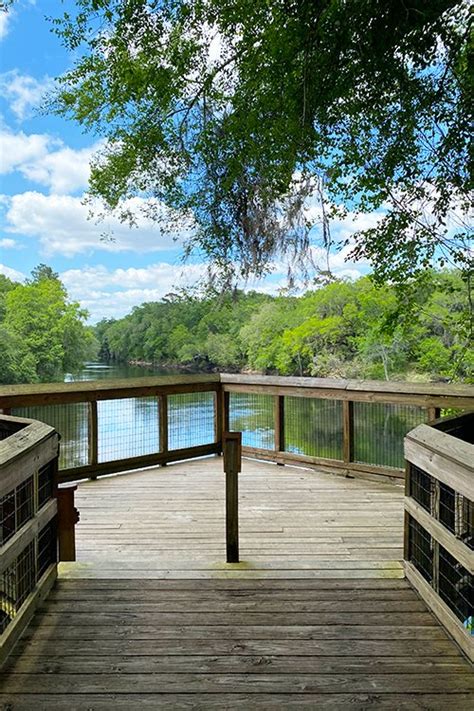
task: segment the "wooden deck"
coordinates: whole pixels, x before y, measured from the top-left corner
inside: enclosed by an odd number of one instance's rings
[[[79,577],[202,578],[212,577],[279,578],[334,577],[339,578],[402,577],[403,509],[403,488],[399,485],[366,481],[293,467],[283,467],[245,459],[239,478],[241,565],[225,565],[225,483],[221,457],[213,457],[80,484],[75,497],[81,516],[76,535],[79,565],[63,566],[62,575]]]
[[[5,667],[0,706],[5,711],[24,709],[215,709],[425,709],[461,711],[474,708],[474,673],[462,655],[402,576],[402,489],[398,486],[337,477],[331,474],[246,461],[240,481],[242,564],[233,566],[223,563],[225,551],[222,459],[214,458],[81,484],[76,494],[82,520],[77,529],[78,564],[63,565],[58,585],[35,619]]]

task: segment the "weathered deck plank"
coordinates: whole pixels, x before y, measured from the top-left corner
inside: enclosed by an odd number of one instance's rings
[[[401,575],[402,490],[398,487],[252,462],[245,466],[241,480],[242,504],[242,566],[227,566],[222,562],[225,556],[222,460],[207,460],[82,484],[77,498],[82,517],[77,534],[80,563],[63,566],[62,576],[48,601],[44,604],[5,667],[0,694],[0,708],[10,711],[146,709],[290,709],[365,710],[369,708],[412,710],[463,711],[474,707],[474,675],[470,665]]]

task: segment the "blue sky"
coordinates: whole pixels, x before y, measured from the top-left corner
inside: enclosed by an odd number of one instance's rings
[[[54,78],[72,66],[73,58],[61,46],[46,17],[59,15],[75,4],[69,0],[17,0],[8,14],[0,11],[0,272],[18,280],[23,280],[38,263],[46,263],[59,273],[72,298],[79,301],[89,312],[92,322],[104,317],[120,317],[142,302],[156,300],[177,287],[191,284],[203,274],[204,268],[197,260],[183,266],[180,259],[182,247],[168,236],[161,235],[157,227],[140,219],[138,230],[131,230],[112,219],[101,225],[87,219],[88,209],[82,203],[87,186],[89,160],[98,145],[98,136],[84,134],[77,125],[54,116],[40,114],[37,109],[45,92],[50,89]],[[367,270],[367,265],[346,263],[344,259],[347,250],[331,256],[331,265],[334,273],[353,277]],[[375,223],[376,215],[365,215],[354,224],[350,214],[346,219],[333,227],[337,240],[349,236],[355,229]],[[276,264],[272,277],[251,287],[273,292],[285,284],[285,264]],[[315,245],[314,252],[315,261],[325,265],[325,255]],[[103,232],[114,234],[114,242],[100,240]]]

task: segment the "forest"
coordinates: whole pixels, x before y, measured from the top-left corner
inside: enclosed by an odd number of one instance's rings
[[[57,274],[48,266],[41,264],[32,271],[31,278],[24,283],[15,282],[0,273],[0,340],[1,344],[0,383],[19,383],[50,382],[64,379],[64,373],[79,371],[86,360],[94,357],[97,351],[97,344],[92,327],[86,325],[88,313],[77,304],[69,300],[67,293]]]
[[[95,359],[115,363],[135,362],[146,365],[199,372],[216,371],[242,371],[318,377],[417,380],[474,381],[474,351],[472,347],[472,314],[467,287],[459,270],[429,271],[405,305],[401,291],[389,285],[377,286],[369,276],[353,281],[336,279],[299,295],[283,292],[276,296],[252,291],[216,292],[191,290],[168,294],[160,302],[143,303],[122,319],[103,319],[95,326],[87,325],[87,312],[70,300],[58,275],[45,265],[39,265],[25,283],[17,283],[0,274],[0,335],[2,346],[0,365],[0,383],[61,381],[66,373],[79,372],[86,361]]]
[[[467,285],[458,270],[429,271],[410,296],[408,306],[404,302],[404,294],[390,285],[377,286],[370,277],[362,277],[355,281],[336,280],[298,296],[287,293],[276,296],[238,290],[228,293],[203,294],[188,292],[167,295],[162,301],[142,304],[122,319],[100,321],[95,328],[95,335],[100,344],[100,357],[104,360],[120,362],[134,361],[169,367],[184,367],[193,370],[241,371],[322,377],[421,380],[474,381],[474,353],[472,349],[472,313]]]

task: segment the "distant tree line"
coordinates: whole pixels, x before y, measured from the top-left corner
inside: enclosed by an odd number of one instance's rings
[[[102,359],[120,362],[139,361],[169,366],[184,366],[198,370],[246,370],[287,375],[388,379],[455,380],[474,381],[474,352],[472,348],[472,311],[469,301],[469,291],[460,271],[428,271],[423,281],[417,285],[414,300],[411,292],[408,309],[403,301],[403,292],[389,285],[377,286],[369,276],[354,281],[336,280],[301,296],[285,295],[271,296],[253,291],[201,295],[194,293],[170,294],[160,302],[146,303],[133,309],[132,313],[119,320],[102,320],[95,328]]]
[[[48,266],[41,264],[32,271],[31,278],[24,283],[15,282],[0,273],[0,383],[11,383],[63,380],[64,372],[74,372],[81,369],[85,360],[97,353],[97,344],[91,327],[86,325],[87,312],[80,308],[79,304],[68,299],[67,292],[58,275]]]

